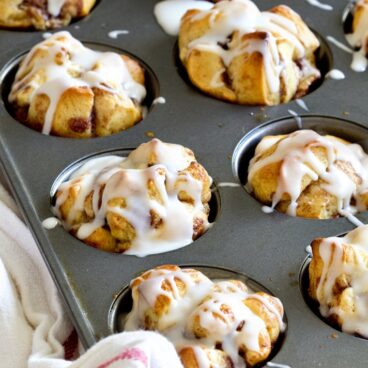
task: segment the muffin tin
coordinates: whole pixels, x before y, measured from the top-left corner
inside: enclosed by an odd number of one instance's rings
[[[343,218],[322,221],[294,218],[280,213],[266,214],[261,211],[261,205],[240,186],[226,186],[226,183],[244,183],[248,155],[264,133],[287,130],[296,125],[288,110],[305,113],[296,102],[267,108],[239,106],[212,99],[198,91],[182,78],[180,68],[176,62],[176,39],[167,35],[160,29],[153,16],[154,0],[103,0],[88,17],[65,28],[82,41],[126,51],[140,59],[152,69],[158,81],[154,94],[165,98],[167,103],[155,105],[143,121],[126,131],[109,137],[80,140],[43,135],[17,122],[7,110],[6,97],[12,79],[11,69],[17,57],[43,39],[43,33],[0,30],[1,102],[0,107],[0,152],[2,165],[15,197],[50,269],[84,345],[88,347],[113,332],[109,322],[111,308],[119,293],[138,274],[155,266],[167,263],[226,268],[247,275],[265,287],[282,300],[289,321],[285,341],[272,361],[294,367],[362,367],[368,356],[366,351],[367,341],[337,331],[319,319],[304,301],[299,286],[299,272],[306,256],[305,248],[315,237],[330,236],[351,230],[355,226]],[[148,140],[153,135],[164,141],[181,144],[192,149],[198,160],[214,179],[219,191],[216,203],[216,223],[203,236],[187,247],[172,252],[140,258],[118,254],[110,254],[87,246],[67,233],[60,226],[50,230],[43,229],[41,222],[51,216],[50,201],[56,180],[65,169],[85,157],[111,151],[127,152]],[[366,92],[368,73],[356,73],[350,70],[351,55],[325,42],[330,66],[344,71],[346,80],[325,80],[319,88],[303,98],[309,110],[308,117],[302,118],[305,125],[348,137],[368,148],[368,130]],[[282,1],[299,12],[305,21],[325,39],[328,34],[343,42],[344,37],[341,17],[347,2],[341,0],[329,1],[334,7],[334,11],[325,11],[309,5],[306,1]],[[279,0],[257,0],[257,4],[262,11],[278,4]],[[108,37],[108,32],[121,29],[130,31],[114,40]],[[357,216],[363,223],[368,220],[367,212]],[[274,125],[266,125],[251,131],[262,123],[276,120]],[[351,124],[346,119],[359,124]]]

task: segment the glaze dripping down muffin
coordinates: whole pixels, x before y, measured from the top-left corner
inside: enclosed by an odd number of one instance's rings
[[[192,151],[180,145],[164,143],[157,139],[141,145],[125,158],[117,156],[104,156],[89,160],[84,164],[65,182],[57,189],[54,210],[55,215],[62,220],[64,227],[78,238],[90,245],[107,251],[120,252],[141,256],[169,251],[180,248],[189,244],[204,233],[210,226],[208,221],[211,179],[204,168],[196,160]]]
[[[343,237],[318,238],[311,243],[313,256],[309,268],[309,293],[312,299],[319,303],[320,314],[334,324],[338,326],[345,332],[359,335],[368,339],[368,302],[367,298],[368,286],[366,281],[368,276],[368,226],[364,225],[350,232]]]
[[[175,346],[185,368],[213,367],[226,368],[235,367],[239,368],[252,367],[266,360],[270,354],[280,334],[285,328],[283,321],[283,306],[279,299],[263,292],[253,292],[242,282],[238,280],[226,280],[213,282],[198,270],[169,265],[163,265],[146,272],[131,282],[131,288],[133,300],[133,308],[127,319],[125,330],[145,329],[158,331],[169,339]]]
[[[56,28],[68,25],[73,18],[80,18],[88,15],[95,4],[96,0],[0,0],[0,27],[11,28],[22,28],[24,29],[33,28],[41,30]]]
[[[71,36],[70,32],[63,31],[54,34],[49,38],[34,47],[21,62],[9,95],[9,102],[13,106],[17,119],[30,127],[43,133],[66,137],[85,138],[110,135],[131,127],[142,119],[142,103],[146,95],[144,71],[138,62],[127,56],[111,52],[100,52],[89,49],[76,39]]]
[[[344,216],[368,209],[368,156],[358,144],[352,144],[342,139],[332,136],[322,136],[311,130],[300,130],[287,135],[267,136],[263,138],[256,148],[254,156],[250,162],[248,170],[248,184],[252,193],[261,203],[293,216],[322,219],[334,218],[340,215]]]
[[[179,48],[180,58],[192,83],[206,93],[216,98],[241,104],[258,105],[277,105],[305,95],[313,82],[320,77],[320,72],[316,67],[314,54],[319,46],[319,41],[303,21],[300,16],[287,6],[281,5],[262,12],[250,0],[239,0],[229,1],[225,0],[216,3],[210,10],[189,10],[182,18],[179,35]]]

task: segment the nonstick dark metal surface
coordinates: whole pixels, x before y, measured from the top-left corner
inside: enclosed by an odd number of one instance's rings
[[[125,50],[143,60],[155,73],[160,85],[160,95],[166,97],[166,104],[155,106],[145,119],[133,128],[110,137],[81,140],[45,136],[18,123],[9,113],[3,101],[0,105],[0,151],[1,161],[15,197],[35,237],[85,346],[90,346],[109,333],[108,314],[115,296],[138,273],[164,263],[219,266],[242,272],[266,287],[282,300],[288,317],[288,329],[285,341],[274,361],[296,368],[313,367],[365,367],[368,356],[367,341],[337,331],[319,319],[307,306],[298,287],[298,274],[306,254],[305,247],[316,237],[333,235],[351,230],[354,226],[344,218],[322,221],[293,218],[276,212],[270,215],[263,213],[260,204],[240,187],[220,187],[221,204],[215,225],[202,237],[189,246],[173,252],[140,258],[118,254],[109,254],[87,246],[70,235],[61,226],[51,230],[42,229],[41,221],[53,215],[50,210],[50,191],[58,175],[69,165],[86,156],[105,151],[131,149],[148,140],[146,133],[151,132],[164,141],[181,144],[193,149],[199,162],[205,167],[216,182],[240,182],[234,171],[238,170],[238,156],[232,157],[235,148],[244,135],[263,122],[287,117],[286,124],[292,122],[288,109],[304,113],[295,102],[268,108],[238,106],[210,98],[189,85],[178,72],[174,53],[176,39],[165,34],[156,23],[153,14],[154,0],[102,0],[89,17],[65,28],[82,41],[102,44]],[[303,98],[311,114],[344,118],[368,127],[368,113],[367,92],[368,72],[356,73],[350,70],[351,56],[331,45],[333,60],[330,66],[344,71],[346,79],[341,81],[327,80],[314,92]],[[282,1],[301,14],[307,23],[323,37],[331,35],[344,42],[341,16],[347,2],[342,0],[329,1],[335,8],[330,12],[321,10],[301,0],[295,1]],[[25,32],[0,30],[0,64],[2,68],[20,54],[42,40],[42,32]],[[8,67],[1,74],[1,90],[3,99],[9,89]],[[130,33],[114,39],[108,38],[108,31],[126,28]],[[278,4],[279,0],[255,1],[262,11]],[[323,131],[326,119],[310,116],[306,121],[311,122]],[[337,121],[335,132],[346,136],[350,132],[343,121]],[[364,142],[368,135],[365,129],[360,128],[357,141]],[[364,223],[368,218],[367,213],[357,215]],[[242,179],[247,167],[241,167]],[[329,131],[334,124],[328,121]]]

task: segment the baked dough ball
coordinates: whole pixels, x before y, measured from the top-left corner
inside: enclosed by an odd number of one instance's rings
[[[368,226],[364,225],[355,229],[343,237],[318,238],[312,242],[312,247],[313,257],[309,267],[309,293],[312,299],[318,302],[321,315],[340,327],[345,332],[359,335],[368,339],[368,298],[367,300],[368,288],[367,280],[368,274]]]
[[[283,328],[282,318],[283,314],[283,308],[281,302],[276,298],[264,293],[250,293],[241,281],[231,280],[214,284],[212,291],[188,318],[186,326],[186,335],[195,337],[196,339],[210,341],[212,346],[221,346],[226,349],[229,344],[236,346],[236,353],[229,356],[237,367],[238,360],[244,360],[248,366],[253,366],[265,360],[270,354],[273,346]]]
[[[320,72],[316,67],[314,54],[319,46],[319,41],[303,21],[300,16],[287,6],[281,5],[264,12],[259,11],[255,4],[248,0],[225,0],[216,3],[211,10],[189,10],[182,18],[179,35],[179,48],[180,58],[192,83],[205,93],[222,100],[249,105],[277,105],[305,95],[313,82],[320,77]]]
[[[200,272],[192,269],[184,269],[171,265],[165,265],[146,272],[131,282],[131,287],[133,299],[133,308],[127,319],[125,330],[133,330],[141,328],[159,331],[169,339],[176,347],[179,355],[185,368],[226,368],[247,366],[252,367],[266,360],[269,356],[278,338],[285,328],[283,321],[283,307],[279,299],[262,292],[255,293],[247,288],[245,284],[238,280],[231,280],[212,282]]]
[[[156,138],[132,151],[126,159],[118,156],[105,156],[89,160],[74,173],[69,180],[61,184],[56,193],[56,202],[54,208],[55,215],[62,220],[64,227],[78,238],[90,245],[107,251],[124,252],[141,256],[173,250],[187,245],[204,233],[210,226],[208,219],[212,180],[204,168],[196,160],[192,151],[180,145],[164,143]]]
[[[142,328],[149,330],[156,330],[162,332],[176,326],[181,323],[184,315],[202,301],[212,286],[212,282],[202,273],[196,270],[187,268],[182,268],[172,265],[163,265],[144,273],[139,277],[133,280],[131,284],[133,303],[132,322]]]
[[[22,61],[13,83],[9,97],[9,102],[13,107],[18,120],[34,129],[43,133],[66,137],[81,138],[88,138],[98,136],[105,136],[119,132],[132,126],[142,119],[142,103],[146,95],[144,71],[136,61],[127,56],[111,52],[100,52],[94,51],[84,46],[68,32],[63,31],[53,35],[33,48]]]
[[[83,17],[89,14],[94,5],[97,0],[1,0],[0,5],[0,27],[11,28],[33,28],[41,30],[56,28],[68,25],[72,19]]]
[[[248,183],[254,195],[260,202],[293,216],[322,219],[334,218],[340,215],[344,216],[367,209],[368,201],[368,157],[359,145],[350,143],[334,136],[322,136],[312,130],[300,130],[287,135],[271,136],[264,137],[256,148],[254,156],[250,162],[248,170]]]

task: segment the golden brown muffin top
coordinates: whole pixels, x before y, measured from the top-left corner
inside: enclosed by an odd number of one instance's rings
[[[309,288],[310,295],[319,302],[322,316],[331,319],[339,324],[344,332],[361,335],[368,338],[368,302],[367,298],[368,288],[368,225],[363,225],[350,232],[343,237],[336,237],[320,238],[313,241],[312,246],[313,258],[309,270],[310,285]]]
[[[319,41],[305,24],[297,13],[287,6],[281,5],[268,11],[260,11],[251,0],[241,0],[229,1],[225,0],[217,3],[210,10],[189,10],[182,19],[179,37],[180,57],[185,65],[193,50],[219,54],[225,67],[229,67],[233,60],[238,56],[248,52],[249,54],[258,53],[263,56],[264,67],[268,85],[270,90],[275,93],[280,90],[280,77],[285,67],[285,63],[278,50],[281,44],[286,42],[291,49],[292,60],[305,60],[307,64],[302,69],[302,73],[319,75],[319,71],[308,61],[319,46]],[[216,86],[219,81],[214,80],[212,85]],[[252,35],[248,42],[245,35]]]
[[[165,265],[146,272],[141,276],[131,282],[133,301],[133,309],[128,317],[125,330],[133,330],[141,328],[154,329],[162,333],[172,341],[185,360],[191,361],[195,360],[196,350],[200,353],[203,348],[207,358],[221,361],[226,367],[230,360],[237,367],[252,366],[267,358],[270,353],[275,340],[284,329],[283,316],[283,307],[279,299],[261,292],[255,293],[239,280],[233,280],[211,281],[199,271],[192,269],[182,269],[177,266]],[[190,349],[185,354],[185,347],[197,346],[198,349]],[[184,367],[192,368],[199,366],[190,363]],[[221,354],[216,354],[215,349],[222,350]],[[241,357],[239,351],[243,352]]]
[[[156,138],[149,142],[142,144],[125,158],[117,156],[104,156],[89,160],[74,173],[69,180],[61,184],[57,191],[54,211],[57,217],[63,220],[63,224],[66,229],[73,231],[79,239],[85,240],[97,230],[105,227],[106,220],[112,215],[125,220],[119,231],[131,233],[130,245],[126,253],[142,256],[173,250],[187,245],[193,241],[194,223],[200,220],[204,231],[209,228],[207,204],[211,196],[210,187],[212,180],[204,169],[196,160],[192,151],[180,145],[164,143]],[[114,230],[109,222],[112,233]],[[129,229],[125,228],[128,222]],[[115,225],[119,227],[120,222]]]
[[[326,192],[337,198],[338,214],[345,215],[367,208],[364,197],[368,190],[368,156],[358,144],[353,144],[333,136],[322,136],[311,130],[300,130],[288,135],[274,136],[267,136],[263,138],[256,148],[255,154],[250,162],[248,172],[248,182],[254,191],[257,192],[260,181],[267,183],[272,181],[275,185],[260,199],[263,203],[270,201],[273,208],[287,196],[290,200],[286,213],[295,216],[299,198],[303,191],[312,183],[318,183]]]
[[[100,52],[87,48],[67,31],[63,31],[54,34],[49,38],[33,47],[21,63],[9,96],[9,101],[22,107],[30,104],[33,98],[38,95],[46,95],[50,101],[41,133],[49,134],[51,130],[54,116],[59,101],[64,92],[72,88],[90,89],[94,88],[110,92],[123,100],[134,100],[141,103],[146,95],[146,90],[143,84],[136,81],[131,74],[124,59],[119,54],[112,52]]]

